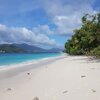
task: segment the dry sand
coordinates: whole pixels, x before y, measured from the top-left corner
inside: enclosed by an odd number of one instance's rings
[[[32,64],[28,64],[23,66],[10,68],[6,69],[0,69],[0,100],[33,100],[33,98],[38,97],[39,99],[40,100],[100,100],[100,62],[98,61],[92,61],[87,58],[88,57],[76,56],[65,56],[58,59],[54,59],[50,60],[49,61],[45,60],[41,62],[37,65]],[[35,66],[35,68],[32,67]]]

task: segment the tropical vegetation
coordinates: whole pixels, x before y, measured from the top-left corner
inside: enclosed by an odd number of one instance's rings
[[[82,26],[78,29],[74,30],[74,34],[75,33],[70,40],[68,40],[65,44],[65,51],[71,55],[88,55],[98,58],[100,58],[100,13],[96,13],[98,14],[92,15],[87,14],[82,17]]]

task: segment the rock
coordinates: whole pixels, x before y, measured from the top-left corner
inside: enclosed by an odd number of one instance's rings
[[[38,99],[40,98],[36,97],[31,100],[40,100]]]
[[[63,91],[63,94],[67,93],[69,91]]]
[[[83,75],[80,77],[83,78],[87,76]]]
[[[27,73],[27,75],[30,75],[30,73]]]
[[[6,90],[10,91],[13,89],[9,88]]]

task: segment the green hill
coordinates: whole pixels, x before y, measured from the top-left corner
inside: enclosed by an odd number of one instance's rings
[[[1,44],[0,47],[0,52],[3,53],[20,53],[25,52],[23,49],[19,48],[12,44]]]

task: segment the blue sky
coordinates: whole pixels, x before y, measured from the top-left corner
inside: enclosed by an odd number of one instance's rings
[[[81,17],[86,13],[94,14],[98,12],[100,9],[100,1],[98,0],[0,0],[0,43],[25,43],[33,45],[35,45],[47,48],[56,47],[62,48],[64,47],[64,43],[74,34],[73,31],[75,29],[80,27],[81,25]]]

